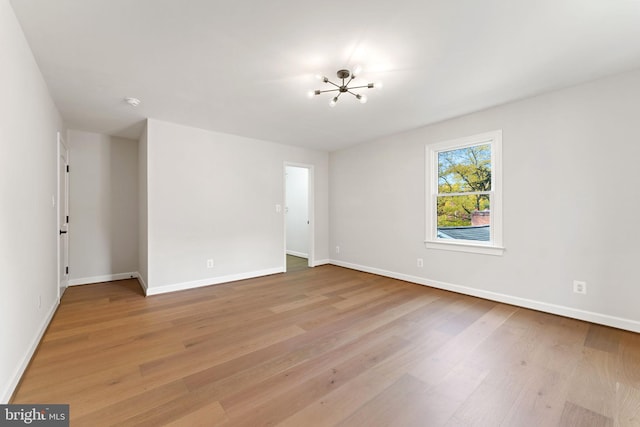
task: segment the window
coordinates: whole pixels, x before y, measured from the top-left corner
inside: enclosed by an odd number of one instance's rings
[[[426,247],[434,249],[442,249],[498,255],[503,254],[502,239],[501,148],[502,130],[491,132],[429,145],[426,150],[427,179],[426,210]]]

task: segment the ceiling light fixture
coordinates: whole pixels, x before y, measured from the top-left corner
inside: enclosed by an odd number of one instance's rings
[[[331,81],[325,76],[317,76],[322,82],[335,86],[335,89],[323,90],[317,90],[309,92],[309,97],[329,92],[338,92],[331,100],[329,104],[332,107],[336,105],[340,96],[344,93],[349,93],[354,96],[362,103],[367,103],[367,96],[352,92],[353,89],[370,88],[377,88],[381,87],[381,83],[369,83],[365,85],[357,86],[348,86],[359,74],[361,70],[361,67],[356,67],[352,73],[346,69],[337,70],[337,77],[342,80],[342,84],[338,84]]]

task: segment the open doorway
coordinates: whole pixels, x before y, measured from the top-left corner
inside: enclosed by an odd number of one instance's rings
[[[69,278],[69,237],[68,233],[69,213],[69,151],[60,132],[57,133],[58,146],[58,188],[57,192],[58,206],[58,210],[57,214],[59,231],[58,250],[58,301],[68,286]]]
[[[313,166],[287,163],[285,168],[285,267],[288,272],[304,269],[313,266],[313,187]]]

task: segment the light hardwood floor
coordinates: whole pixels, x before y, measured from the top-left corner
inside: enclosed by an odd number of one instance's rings
[[[308,268],[308,259],[291,255],[286,255],[287,272],[294,272],[307,269]]]
[[[11,403],[70,403],[71,426],[132,425],[215,426],[497,426],[640,426],[640,335],[332,266],[325,266],[266,277],[145,298],[135,279],[69,288]]]

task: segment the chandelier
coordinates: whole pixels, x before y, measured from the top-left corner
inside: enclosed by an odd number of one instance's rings
[[[326,76],[317,76],[321,81],[334,86],[336,88],[325,90],[317,90],[309,92],[309,98],[323,93],[334,92],[338,92],[331,100],[329,104],[331,107],[335,106],[340,96],[344,93],[348,93],[352,95],[362,103],[367,103],[367,96],[353,92],[354,89],[371,88],[378,88],[382,87],[382,83],[369,83],[365,85],[355,86],[349,86],[360,72],[360,68],[358,67],[352,72],[346,69],[337,70],[337,77],[343,82],[340,84],[330,81]]]

